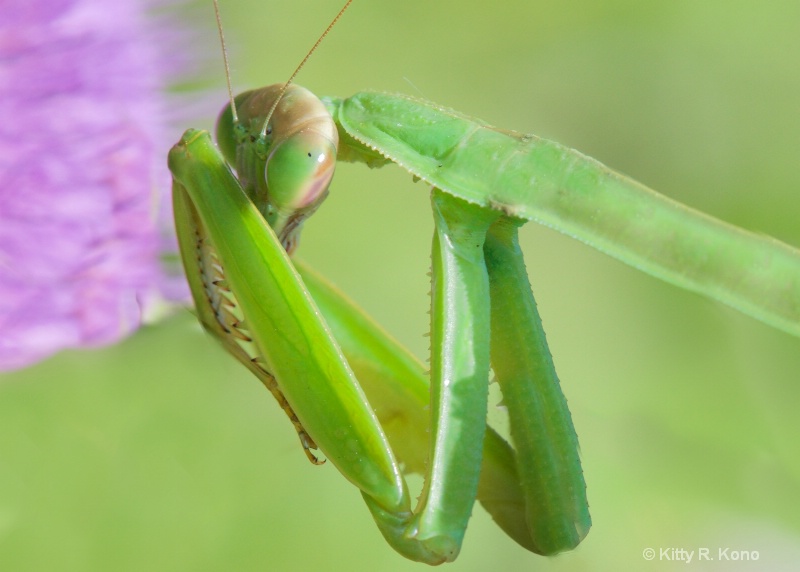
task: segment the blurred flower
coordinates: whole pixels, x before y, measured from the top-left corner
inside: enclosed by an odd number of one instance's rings
[[[159,266],[161,236],[158,211],[169,182],[164,162],[169,144],[163,125],[164,87],[175,61],[165,66],[163,55],[171,43],[141,0],[107,2],[103,0],[0,0],[0,238],[0,370],[24,366],[64,348],[101,345],[116,341],[138,328],[144,307],[158,300],[166,282]]]

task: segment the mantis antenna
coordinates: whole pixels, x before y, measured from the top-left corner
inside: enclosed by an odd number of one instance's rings
[[[238,115],[236,109],[234,96],[232,91],[229,62],[228,57],[219,8],[218,0],[213,0],[214,9],[218,30],[224,63],[228,94],[230,99],[232,115],[234,124],[238,124]]]
[[[266,136],[270,119],[286,91],[288,87],[318,47],[322,41],[336,24],[343,14],[351,4],[353,0],[348,0],[317,40],[313,46],[285,83],[282,88],[265,118],[260,134],[262,138]],[[233,117],[235,123],[236,120],[235,109]],[[220,29],[220,36],[222,39],[222,33]],[[226,59],[226,70],[227,68],[227,57]],[[217,0],[214,0],[216,6]],[[229,83],[229,92],[230,90],[230,81]]]

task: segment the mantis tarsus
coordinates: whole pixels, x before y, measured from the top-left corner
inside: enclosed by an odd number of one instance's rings
[[[411,98],[365,93],[343,100],[327,98],[320,101],[302,88],[280,84],[236,97],[237,120],[229,104],[217,124],[221,155],[206,132],[189,130],[170,153],[177,224],[184,262],[202,324],[272,389],[297,428],[306,451],[316,445],[360,489],[387,541],[407,557],[435,564],[456,557],[476,494],[500,525],[525,548],[548,555],[577,546],[590,527],[575,435],[549,356],[516,241],[516,228],[528,219],[547,224],[664,280],[708,295],[796,335],[800,332],[800,253],[771,239],[741,231],[670,201],[567,148],[528,135],[498,130],[450,110]],[[340,158],[380,166],[392,160],[431,185],[435,221],[432,302],[432,441],[421,505],[413,513],[395,454],[412,470],[422,472],[426,457],[421,369],[318,278],[303,269],[304,284],[284,250],[292,252],[300,225],[326,195],[338,139]],[[508,407],[516,453],[490,431],[481,450],[490,355]],[[367,404],[349,368],[368,381],[371,404]],[[375,380],[383,376],[388,385],[382,389]],[[318,318],[317,305],[329,322]],[[371,410],[387,425],[382,429]]]

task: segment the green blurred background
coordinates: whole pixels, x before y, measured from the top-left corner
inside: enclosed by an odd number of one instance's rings
[[[504,2],[406,0],[391,2],[357,1],[297,80],[319,94],[346,95],[365,88],[418,95],[507,128],[539,134],[576,148],[670,196],[736,224],[800,246],[800,178],[797,155],[800,150],[800,6],[797,2],[521,0]],[[358,494],[330,465],[315,469],[306,461],[291,427],[266,390],[201,332],[186,310],[117,346],[99,351],[65,352],[35,367],[3,376],[0,386],[0,570],[162,571],[273,570],[409,570],[423,566],[403,560],[383,542]],[[563,236],[529,224],[523,237],[531,278],[580,439],[594,527],[578,550],[550,560],[525,552],[500,532],[477,505],[460,558],[449,570],[675,570],[687,565],[659,558],[660,548],[756,550],[759,562],[692,562],[691,570],[792,569],[800,559],[799,341],[714,303],[656,281]],[[431,226],[426,188],[395,167],[377,171],[345,164],[337,174],[328,203],[307,226],[299,253],[343,288],[416,353],[424,358]],[[330,0],[222,2],[235,84],[240,90],[286,79],[340,5]],[[226,95],[209,2],[180,6],[178,16],[193,28],[193,46],[206,71],[193,87],[213,90],[215,103],[191,125],[209,128]],[[657,550],[653,562],[642,558],[647,547]]]

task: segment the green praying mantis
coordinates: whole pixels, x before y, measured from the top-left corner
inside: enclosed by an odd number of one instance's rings
[[[517,240],[517,229],[529,219],[557,229],[652,275],[723,302],[789,333],[800,335],[800,252],[772,239],[745,232],[671,201],[570,149],[534,136],[497,129],[448,109],[409,97],[363,92],[346,99],[318,98],[290,81],[233,97],[217,123],[218,150],[205,131],[188,130],[170,153],[176,225],[185,269],[201,324],[270,389],[295,426],[308,459],[317,464],[316,447],[358,488],[387,542],[407,558],[433,564],[455,559],[476,497],[511,538],[535,553],[553,554],[576,547],[591,527],[576,437],[546,343]],[[302,224],[325,198],[336,158],[377,167],[393,161],[432,187],[431,201],[435,224],[432,260],[430,396],[423,367],[323,279],[292,258]],[[510,420],[513,448],[485,425],[490,366],[501,387]],[[425,473],[425,486],[416,508],[412,508],[403,472]]]

